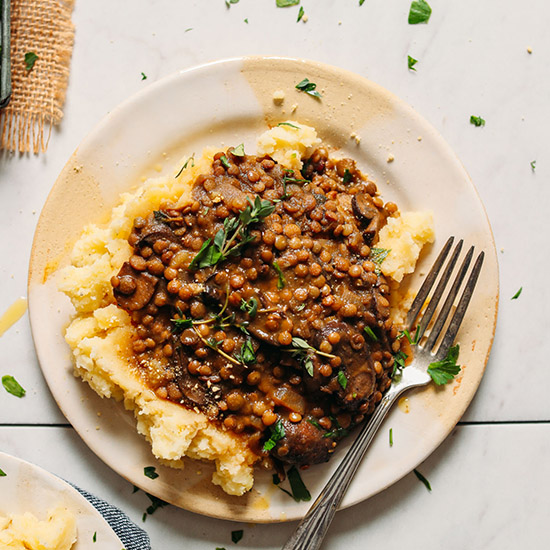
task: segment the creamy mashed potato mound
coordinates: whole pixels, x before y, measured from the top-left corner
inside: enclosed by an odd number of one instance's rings
[[[19,515],[0,516],[0,549],[5,550],[70,550],[77,539],[76,521],[74,515],[65,508],[61,506],[48,511],[46,520],[39,520],[29,512]]]
[[[150,442],[153,454],[164,464],[176,468],[183,468],[183,457],[213,461],[216,467],[212,480],[230,495],[242,495],[253,486],[253,464],[260,458],[250,450],[242,437],[209,421],[205,415],[160,398],[144,384],[133,368],[131,344],[134,332],[129,315],[116,305],[110,280],[133,253],[127,240],[132,229],[134,219],[171,204],[177,208],[189,201],[192,185],[197,176],[209,171],[215,150],[206,150],[201,157],[191,162],[175,177],[187,159],[183,159],[171,175],[148,179],[134,192],[121,195],[121,203],[112,210],[109,222],[105,226],[87,225],[72,251],[71,265],[62,269],[59,287],[71,300],[77,313],[66,330],[66,339],[74,355],[75,373],[88,383],[100,396],[123,401],[126,409],[133,411],[137,422],[137,430]],[[430,213],[414,213],[388,219],[388,225],[381,232],[381,241],[377,246],[392,249],[382,266],[382,272],[398,281],[413,270],[423,242],[433,242],[433,223]],[[304,156],[320,143],[314,128],[292,122],[292,126],[277,126],[263,133],[258,141],[258,155],[267,154],[287,168],[299,170]]]

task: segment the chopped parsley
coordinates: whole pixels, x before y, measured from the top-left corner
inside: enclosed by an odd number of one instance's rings
[[[184,33],[186,33],[194,29],[192,28],[186,28],[184,31]]]
[[[305,15],[304,9],[301,5],[299,11],[297,19],[296,23],[303,19],[304,13]]]
[[[414,68],[414,65],[419,61],[409,55],[407,56],[408,60],[408,69],[411,70],[416,71],[416,68]]]
[[[281,122],[276,125],[278,126],[286,126],[290,127],[294,129],[300,129],[300,127],[295,125],[288,122]]]
[[[420,331],[420,326],[418,326],[415,332],[414,338],[410,336],[410,332],[406,329],[402,331],[401,332],[397,337],[397,339],[401,339],[404,335],[408,341],[410,345],[417,345],[419,341]]]
[[[330,416],[331,421],[335,426],[335,428],[328,432],[323,435],[323,438],[341,438],[346,437],[349,433],[347,429],[343,428],[338,421],[336,417]]]
[[[304,501],[306,502],[311,500],[311,495],[302,480],[298,469],[294,465],[288,470],[287,475],[291,490],[289,491],[280,486],[281,481],[277,473],[273,474],[273,484],[290,496],[297,502]]]
[[[470,123],[477,127],[480,127],[485,126],[485,121],[482,117],[471,115],[470,118]]]
[[[145,80],[147,79],[147,75],[143,72],[141,72],[141,80]]]
[[[225,3],[228,9],[229,8],[231,7],[231,4],[235,4],[239,2],[239,0],[225,0]]]
[[[459,345],[457,344],[449,349],[445,358],[440,361],[432,362],[429,366],[427,371],[434,382],[438,385],[442,385],[447,383],[453,379],[460,371],[461,367],[455,363],[459,355]]]
[[[389,430],[389,446],[392,447],[393,447],[393,430],[391,427]]]
[[[241,144],[234,148],[229,151],[235,156],[243,157],[245,156],[244,145],[242,142]]]
[[[367,326],[364,329],[365,332],[369,338],[372,342],[378,342],[379,339],[378,338],[374,332],[371,327]]]
[[[227,169],[229,169],[230,168],[230,164],[228,158],[224,155],[223,154],[220,158],[220,160],[223,166]]]
[[[9,375],[4,375],[2,378],[2,384],[6,391],[16,397],[21,398],[25,396],[26,392],[24,388],[19,384],[13,376]]]
[[[338,382],[343,389],[345,390],[347,386],[348,380],[345,374],[341,369],[338,373],[337,378]]]
[[[152,515],[157,510],[164,507],[168,506],[170,505],[166,502],[148,493],[145,493],[150,500],[151,501],[151,505],[146,509],[146,514],[148,515]]]
[[[364,4],[365,0],[359,0],[359,6],[362,6]]]
[[[195,166],[194,157],[194,153],[192,156],[188,158],[181,168],[175,176],[176,179],[180,176],[184,169],[185,170],[188,166],[190,161],[191,163],[191,167],[193,167]]]
[[[385,249],[381,248],[373,247],[370,253],[370,258],[376,265],[375,269],[375,273],[378,275],[381,273],[380,266],[386,258],[391,251],[390,249]]]
[[[530,164],[532,172],[535,172],[536,168],[536,160],[534,160],[530,162]]]
[[[405,368],[405,362],[408,357],[404,352],[399,351],[393,354],[394,361],[393,368],[391,376],[393,378],[397,374],[402,371],[403,368]]]
[[[149,478],[153,480],[159,477],[159,475],[156,471],[156,468],[152,466],[147,466],[149,467],[144,467],[144,475]]]
[[[428,480],[416,469],[413,470],[413,471],[417,478],[424,484],[428,491],[432,491],[431,485],[430,484]]]
[[[351,182],[353,178],[353,177],[350,171],[346,168],[344,172],[343,179],[343,183],[345,183],[346,184]]]
[[[94,532],[92,539],[92,540],[94,544],[97,540],[97,532]]]
[[[236,256],[249,243],[254,240],[254,236],[250,234],[250,226],[263,220],[264,218],[272,213],[275,207],[273,203],[267,200],[263,200],[257,195],[253,204],[249,198],[249,204],[237,217],[227,218],[224,221],[223,228],[218,231],[213,240],[209,238],[203,244],[201,248],[189,265],[189,270],[199,269],[215,265],[231,256]]]
[[[26,69],[27,71],[31,71],[33,68],[38,58],[37,54],[33,51],[25,53],[24,57]]]
[[[0,471],[0,477],[6,477],[7,475],[1,468]]]
[[[296,5],[300,4],[300,0],[276,0],[276,6],[279,7],[287,7]]]
[[[284,427],[281,420],[279,418],[275,423],[270,426],[270,437],[264,444],[263,449],[266,451],[271,451],[276,445],[276,443],[285,437],[285,432]]]
[[[241,299],[240,310],[247,313],[252,319],[256,316],[258,308],[258,302],[255,297],[251,297],[248,301]]]
[[[429,21],[432,11],[430,5],[424,0],[414,0],[411,4],[409,13],[408,18],[408,23],[411,24],[427,23]]]
[[[309,95],[319,99],[323,96],[316,90],[317,85],[309,80],[308,78],[305,78],[294,87],[298,90],[306,93]]]
[[[275,260],[272,264],[272,265],[278,276],[277,289],[281,290],[285,287],[286,281],[283,273],[279,265]]]
[[[243,530],[235,530],[231,532],[231,538],[233,543],[235,544],[239,542],[242,539],[243,535]]]
[[[513,300],[518,299],[522,292],[522,287],[519,288],[519,289],[514,295],[511,299]]]
[[[240,351],[236,355],[237,361],[238,359],[242,365],[247,366],[256,362],[256,358],[254,350],[251,339],[247,338],[241,347]]]

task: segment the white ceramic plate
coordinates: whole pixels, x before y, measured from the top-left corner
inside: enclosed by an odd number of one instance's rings
[[[0,515],[22,514],[28,511],[41,520],[45,520],[47,511],[58,506],[66,507],[76,518],[77,528],[77,541],[71,550],[90,550],[100,548],[104,550],[119,550],[124,546],[114,532],[100,514],[79,492],[62,480],[37,466],[1,452],[0,453],[0,468],[7,475],[0,477]],[[97,543],[93,542],[94,532]]]
[[[69,350],[62,337],[72,311],[67,299],[58,291],[55,270],[67,263],[69,250],[86,223],[102,221],[122,191],[137,187],[142,177],[171,169],[183,156],[200,151],[205,144],[220,147],[244,143],[248,153],[254,151],[256,138],[267,126],[289,118],[314,126],[325,142],[357,160],[363,171],[376,181],[383,198],[397,202],[402,211],[428,209],[434,211],[437,243],[423,255],[411,285],[418,288],[423,272],[451,233],[486,252],[485,264],[466,319],[460,332],[462,373],[455,382],[443,388],[427,387],[410,395],[408,410],[396,407],[385,422],[344,499],[343,507],[359,502],[397,481],[424,460],[452,430],[469,404],[481,380],[494,335],[498,297],[498,270],[492,233],[483,206],[465,170],[444,141],[428,123],[394,95],[357,75],[314,62],[277,58],[244,58],[219,62],[180,72],[147,88],[110,113],[82,143],[62,171],[41,214],[34,241],[29,276],[29,300],[32,329],[41,366],[57,403],[86,443],[107,464],[136,485],[178,506],[211,516],[257,522],[282,521],[302,517],[309,504],[294,502],[271,484],[271,475],[259,474],[253,491],[242,497],[229,497],[209,482],[212,466],[188,462],[182,472],[157,465],[145,440],[136,433],[134,419],[120,404],[98,398],[86,385],[73,377]],[[309,468],[302,477],[314,496],[320,491],[346,449],[343,444],[330,463]],[[295,89],[295,85],[307,76],[324,96],[320,101]],[[145,478],[142,467],[155,464],[161,475],[156,481]],[[282,90],[286,96],[281,106],[273,103],[273,91]],[[388,447],[388,428],[393,427],[394,447]]]

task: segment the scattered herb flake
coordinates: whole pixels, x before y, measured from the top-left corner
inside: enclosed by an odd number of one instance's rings
[[[242,365],[247,366],[256,362],[256,358],[254,350],[251,339],[248,337],[242,345],[240,351],[236,355],[237,361],[238,359]]]
[[[343,183],[345,183],[346,184],[351,182],[353,178],[353,177],[350,171],[346,168],[344,172],[343,179]]]
[[[364,4],[365,0],[359,0],[359,6],[362,6]]]
[[[226,548],[224,547],[216,547],[216,549],[214,550],[226,550]]]
[[[305,485],[296,466],[292,466],[288,471],[287,474],[291,489],[293,498],[296,502],[305,501],[311,501],[311,495]]]
[[[416,469],[413,470],[413,471],[417,478],[424,484],[428,491],[432,491],[431,485],[430,484],[428,480]]]
[[[144,467],[144,475],[149,478],[153,480],[159,477],[159,475],[156,471],[156,468],[153,466],[147,466],[149,467]]]
[[[145,493],[150,500],[151,501],[151,505],[147,508],[146,513],[148,515],[152,515],[156,510],[164,507],[169,505],[168,503],[148,493]]]
[[[225,0],[225,3],[228,9],[229,8],[231,7],[231,4],[235,4],[239,2],[239,0]]]
[[[445,358],[440,361],[432,362],[429,366],[427,371],[434,382],[438,385],[442,385],[447,383],[453,379],[460,371],[461,367],[455,363],[459,355],[459,345],[457,344],[449,349]]]
[[[133,485],[133,487],[132,494],[133,494],[139,491],[140,490],[137,486]]]
[[[306,421],[318,429],[321,430],[323,429],[319,423],[315,418],[307,418]]]
[[[141,80],[145,80],[147,79],[147,75],[143,72],[141,72]]]
[[[224,155],[223,154],[221,158],[220,156],[220,160],[223,166],[227,169],[231,168],[230,167],[230,164],[228,158]]]
[[[322,96],[316,89],[317,86],[316,83],[310,82],[308,78],[305,78],[294,87],[298,90],[307,93],[307,94],[320,99]]]
[[[389,446],[392,447],[393,447],[393,430],[391,427],[389,430]]]
[[[372,342],[378,342],[379,339],[378,338],[374,332],[371,327],[367,326],[364,329],[365,332],[369,338]]]
[[[300,129],[300,127],[295,125],[288,122],[281,122],[276,125],[278,126],[286,126],[290,127],[294,129]]]
[[[306,304],[304,303],[302,303],[297,306],[296,306],[295,310],[298,311],[298,312],[303,310],[304,308],[305,310]]]
[[[432,11],[430,5],[424,0],[414,0],[411,4],[409,13],[408,18],[408,23],[411,24],[427,23],[429,21]]]
[[[186,33],[194,29],[192,28],[186,28],[184,31],[184,33]]]
[[[13,376],[9,375],[4,375],[2,378],[2,384],[6,391],[16,397],[21,398],[25,396],[26,392],[24,388],[19,384]]]
[[[470,123],[477,127],[480,127],[485,126],[485,121],[482,117],[471,115],[470,118]]]
[[[286,283],[286,281],[283,273],[279,265],[275,260],[272,264],[272,265],[278,276],[277,288],[280,290],[284,288]]]
[[[192,156],[188,158],[176,175],[175,178],[176,179],[180,176],[184,169],[185,170],[188,166],[190,161],[191,163],[191,167],[193,167],[195,166],[194,157],[194,153]]]
[[[25,53],[24,57],[26,69],[27,71],[31,71],[33,68],[38,58],[37,54],[33,51]]]
[[[323,438],[341,438],[346,437],[349,433],[347,429],[343,428],[339,423],[336,417],[330,416],[330,418],[335,428],[328,432],[323,435]]]
[[[522,292],[522,287],[519,288],[519,289],[514,295],[511,299],[513,300],[518,299]]]
[[[393,368],[391,376],[393,378],[397,372],[402,370],[405,366],[405,362],[408,357],[404,352],[400,351],[396,352],[398,353],[393,354],[394,361]]]
[[[269,451],[273,449],[278,441],[285,437],[285,432],[284,427],[281,420],[279,418],[274,424],[270,426],[270,430],[271,434],[269,439],[264,443],[263,450]]]
[[[409,55],[407,56],[408,60],[408,69],[415,71],[416,71],[416,68],[414,68],[414,65],[419,61]]]
[[[94,544],[97,540],[97,532],[94,532],[92,539],[92,540]]]
[[[298,14],[297,21],[295,22],[299,22],[303,17],[305,12],[303,6],[300,6],[299,12]]]
[[[381,272],[380,267],[383,262],[391,251],[390,249],[386,249],[374,247],[371,249],[370,258],[376,265],[375,272],[378,276]]]
[[[244,146],[243,142],[236,147],[230,150],[230,151],[233,155],[241,157],[245,156]]]
[[[258,302],[255,297],[251,297],[248,301],[241,299],[240,310],[248,313],[251,318],[253,318],[256,316],[258,308]]]
[[[300,0],[276,0],[276,6],[279,7],[287,7],[296,5],[300,4]]]
[[[0,477],[6,477],[7,475],[1,468],[0,471]]]
[[[404,335],[408,341],[410,345],[417,345],[419,340],[420,331],[420,327],[418,326],[415,333],[414,338],[413,337],[412,338],[408,329],[404,329],[397,337],[397,339],[401,339]]]
[[[248,18],[245,18],[244,21],[247,25],[249,23]]]
[[[243,530],[235,530],[231,532],[231,536],[232,542],[236,544],[237,543],[242,539],[243,535]]]
[[[530,162],[530,164],[532,172],[535,172],[536,168],[536,160],[534,160]]]
[[[338,382],[343,389],[345,390],[347,386],[348,380],[345,374],[342,370],[340,370],[337,376]]]

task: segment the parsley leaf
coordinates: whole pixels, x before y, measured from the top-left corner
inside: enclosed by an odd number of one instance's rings
[[[404,352],[400,351],[396,352],[398,353],[393,354],[394,361],[393,368],[391,376],[393,378],[398,371],[402,371],[403,368],[405,368],[405,362],[408,357]]]
[[[279,7],[287,7],[297,5],[300,3],[300,0],[276,0],[276,6]]]
[[[147,79],[147,74],[146,76],[144,72],[141,72],[141,80],[143,80]]]
[[[323,96],[316,90],[316,83],[310,82],[308,78],[305,78],[295,86],[296,89],[319,99]]]
[[[343,389],[345,390],[347,386],[348,380],[345,374],[342,370],[340,370],[337,376],[338,382]]]
[[[285,287],[286,281],[283,273],[279,265],[275,260],[272,264],[272,265],[278,276],[277,289],[281,290]]]
[[[243,535],[243,530],[235,530],[231,532],[231,536],[232,542],[236,544],[237,543],[242,539]]]
[[[311,495],[305,485],[296,466],[292,466],[288,471],[287,474],[291,489],[293,498],[296,502],[305,501],[311,501]]]
[[[485,121],[482,117],[471,115],[470,118],[470,123],[477,127],[480,127],[485,126]]]
[[[519,289],[514,295],[511,299],[513,300],[519,298],[520,294],[521,296],[522,291],[522,287],[519,288]]]
[[[409,55],[407,56],[408,60],[408,69],[415,71],[416,71],[416,68],[414,68],[414,65],[419,61]]]
[[[364,4],[365,0],[359,0],[359,6],[362,6]]]
[[[459,355],[459,345],[457,344],[449,349],[445,358],[440,361],[432,362],[429,366],[427,371],[434,382],[438,385],[442,385],[447,383],[453,379],[460,371],[461,367],[455,363]]]
[[[9,375],[4,375],[2,378],[2,384],[6,391],[16,397],[21,398],[25,396],[26,392],[24,388],[19,384],[13,376]]]
[[[31,51],[32,52],[27,52],[24,57],[26,68],[27,71],[31,71],[33,68],[35,63],[38,58],[37,54],[36,53]]]
[[[237,156],[241,157],[245,156],[244,145],[242,142],[241,144],[234,148],[229,151],[235,156]]]
[[[372,327],[366,326],[364,329],[364,330],[369,338],[372,342],[378,342],[379,339],[371,328]]]
[[[389,446],[392,447],[393,447],[393,430],[391,427],[389,430]]]
[[[97,540],[97,532],[94,532],[92,539],[92,540],[94,544]]]
[[[288,122],[283,122],[279,123],[275,126],[286,126],[290,127],[294,129],[300,129],[299,127],[295,125]]]
[[[426,23],[429,21],[432,11],[432,10],[428,3],[424,0],[414,0],[411,4],[409,13],[408,18],[408,23],[411,24]]]
[[[300,6],[299,12],[298,14],[297,21],[295,22],[299,22],[303,17],[305,13],[304,10],[303,6]]]
[[[152,466],[147,466],[149,467],[144,467],[144,475],[149,478],[153,480],[159,477],[159,475],[156,471],[156,468]]]
[[[284,427],[281,420],[279,418],[274,424],[270,426],[270,433],[271,431],[270,438],[264,443],[263,450],[269,451],[273,449],[278,441],[285,437],[285,432]]]
[[[536,168],[536,160],[534,160],[530,162],[530,164],[532,172],[535,172]]]
[[[428,480],[416,469],[413,470],[413,471],[416,476],[425,486],[428,490],[428,491],[432,491],[431,486]]]
[[[7,475],[1,468],[0,471],[0,477],[6,477]]]
[[[375,272],[378,276],[381,273],[380,266],[386,258],[391,251],[391,249],[385,249],[381,248],[373,247],[370,253],[370,259],[377,265],[375,268]]]

